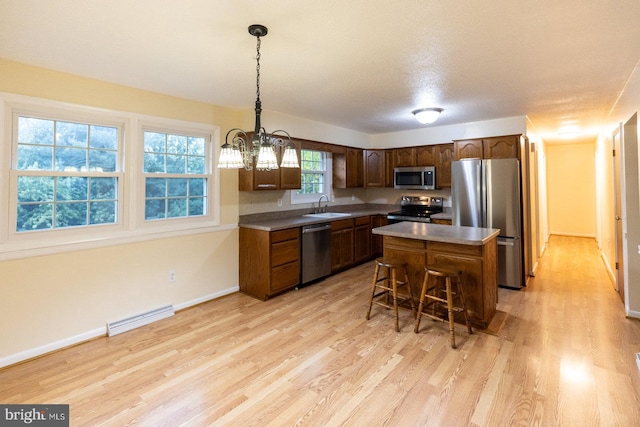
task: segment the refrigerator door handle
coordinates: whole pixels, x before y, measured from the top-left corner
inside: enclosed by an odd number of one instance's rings
[[[497,242],[498,246],[512,246],[512,248],[515,244],[514,240],[498,240]]]

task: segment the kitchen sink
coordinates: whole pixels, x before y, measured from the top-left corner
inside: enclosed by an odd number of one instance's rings
[[[351,216],[351,214],[349,213],[329,212],[326,212],[324,213],[319,213],[307,214],[303,215],[303,217],[322,218],[334,218]]]

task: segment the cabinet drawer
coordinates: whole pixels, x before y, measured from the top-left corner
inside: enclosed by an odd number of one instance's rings
[[[345,219],[343,220],[339,220],[331,222],[331,230],[333,231],[337,231],[349,228],[353,228],[354,226],[354,220],[352,219]]]
[[[437,242],[433,242],[429,241],[427,246],[427,250],[431,252],[438,252],[449,253],[459,255],[466,255],[473,256],[482,257],[482,246],[465,245],[449,243]]]
[[[298,261],[290,263],[273,268],[271,269],[271,292],[275,292],[298,285],[299,283],[300,269],[300,265]]]
[[[280,230],[271,232],[271,242],[276,243],[288,240],[298,239],[300,234],[299,228],[292,228],[290,229]]]
[[[388,236],[384,236],[384,245],[387,246],[399,248],[414,249],[421,250],[425,250],[426,242],[421,240],[401,238],[397,237]]]
[[[285,264],[291,262],[299,260],[300,252],[300,248],[299,239],[277,243],[271,244],[271,266],[273,267]]]
[[[354,218],[355,224],[355,226],[368,225],[370,224],[370,216],[366,216],[362,217],[358,217]]]

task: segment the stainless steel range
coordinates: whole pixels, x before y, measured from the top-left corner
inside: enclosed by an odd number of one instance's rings
[[[401,211],[392,212],[387,215],[388,224],[404,221],[424,222],[428,223],[431,222],[431,215],[439,213],[443,211],[443,198],[439,197],[421,196],[402,196],[401,201]]]

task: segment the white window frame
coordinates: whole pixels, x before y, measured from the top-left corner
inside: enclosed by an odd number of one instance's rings
[[[215,217],[215,223],[219,221],[219,210],[218,205],[219,191],[214,191],[214,184],[217,180],[213,173],[218,170],[214,166],[213,158],[215,133],[209,126],[198,126],[192,123],[169,120],[158,121],[154,120],[140,120],[138,124],[137,132],[139,136],[140,145],[136,151],[138,161],[135,169],[140,172],[136,193],[141,196],[137,198],[136,215],[136,223],[139,228],[150,229],[159,229],[176,228],[180,229],[191,228],[195,225],[208,225]],[[206,172],[192,176],[185,174],[180,177],[203,177],[207,179],[207,186],[205,215],[149,220],[145,220],[145,181],[151,174],[144,172],[144,147],[143,140],[145,131],[201,137],[205,138]],[[172,174],[158,174],[158,177],[173,177]]]
[[[332,193],[332,158],[331,153],[322,151],[325,156],[324,186],[323,193],[311,194],[297,194],[297,190],[291,190],[291,204],[316,203],[321,196],[326,196],[328,201],[333,200]],[[318,150],[307,150],[310,151],[320,151]],[[304,172],[301,169],[301,174]]]
[[[182,121],[127,112],[98,108],[0,92],[0,184],[0,261],[91,248],[207,232],[228,230],[237,227],[236,223],[220,225],[220,195],[219,172],[214,166],[220,143],[220,127],[213,125]],[[17,177],[20,171],[13,170],[17,165],[17,143],[15,136],[14,118],[16,114],[79,123],[86,123],[118,127],[120,134],[117,174],[118,180],[117,223],[62,228],[50,230],[16,231],[17,209]],[[165,130],[171,132],[180,131],[205,136],[207,141],[207,206],[205,216],[174,218],[168,220],[144,221],[143,135],[141,130],[146,127]],[[56,175],[56,172],[42,171],[42,175]]]

